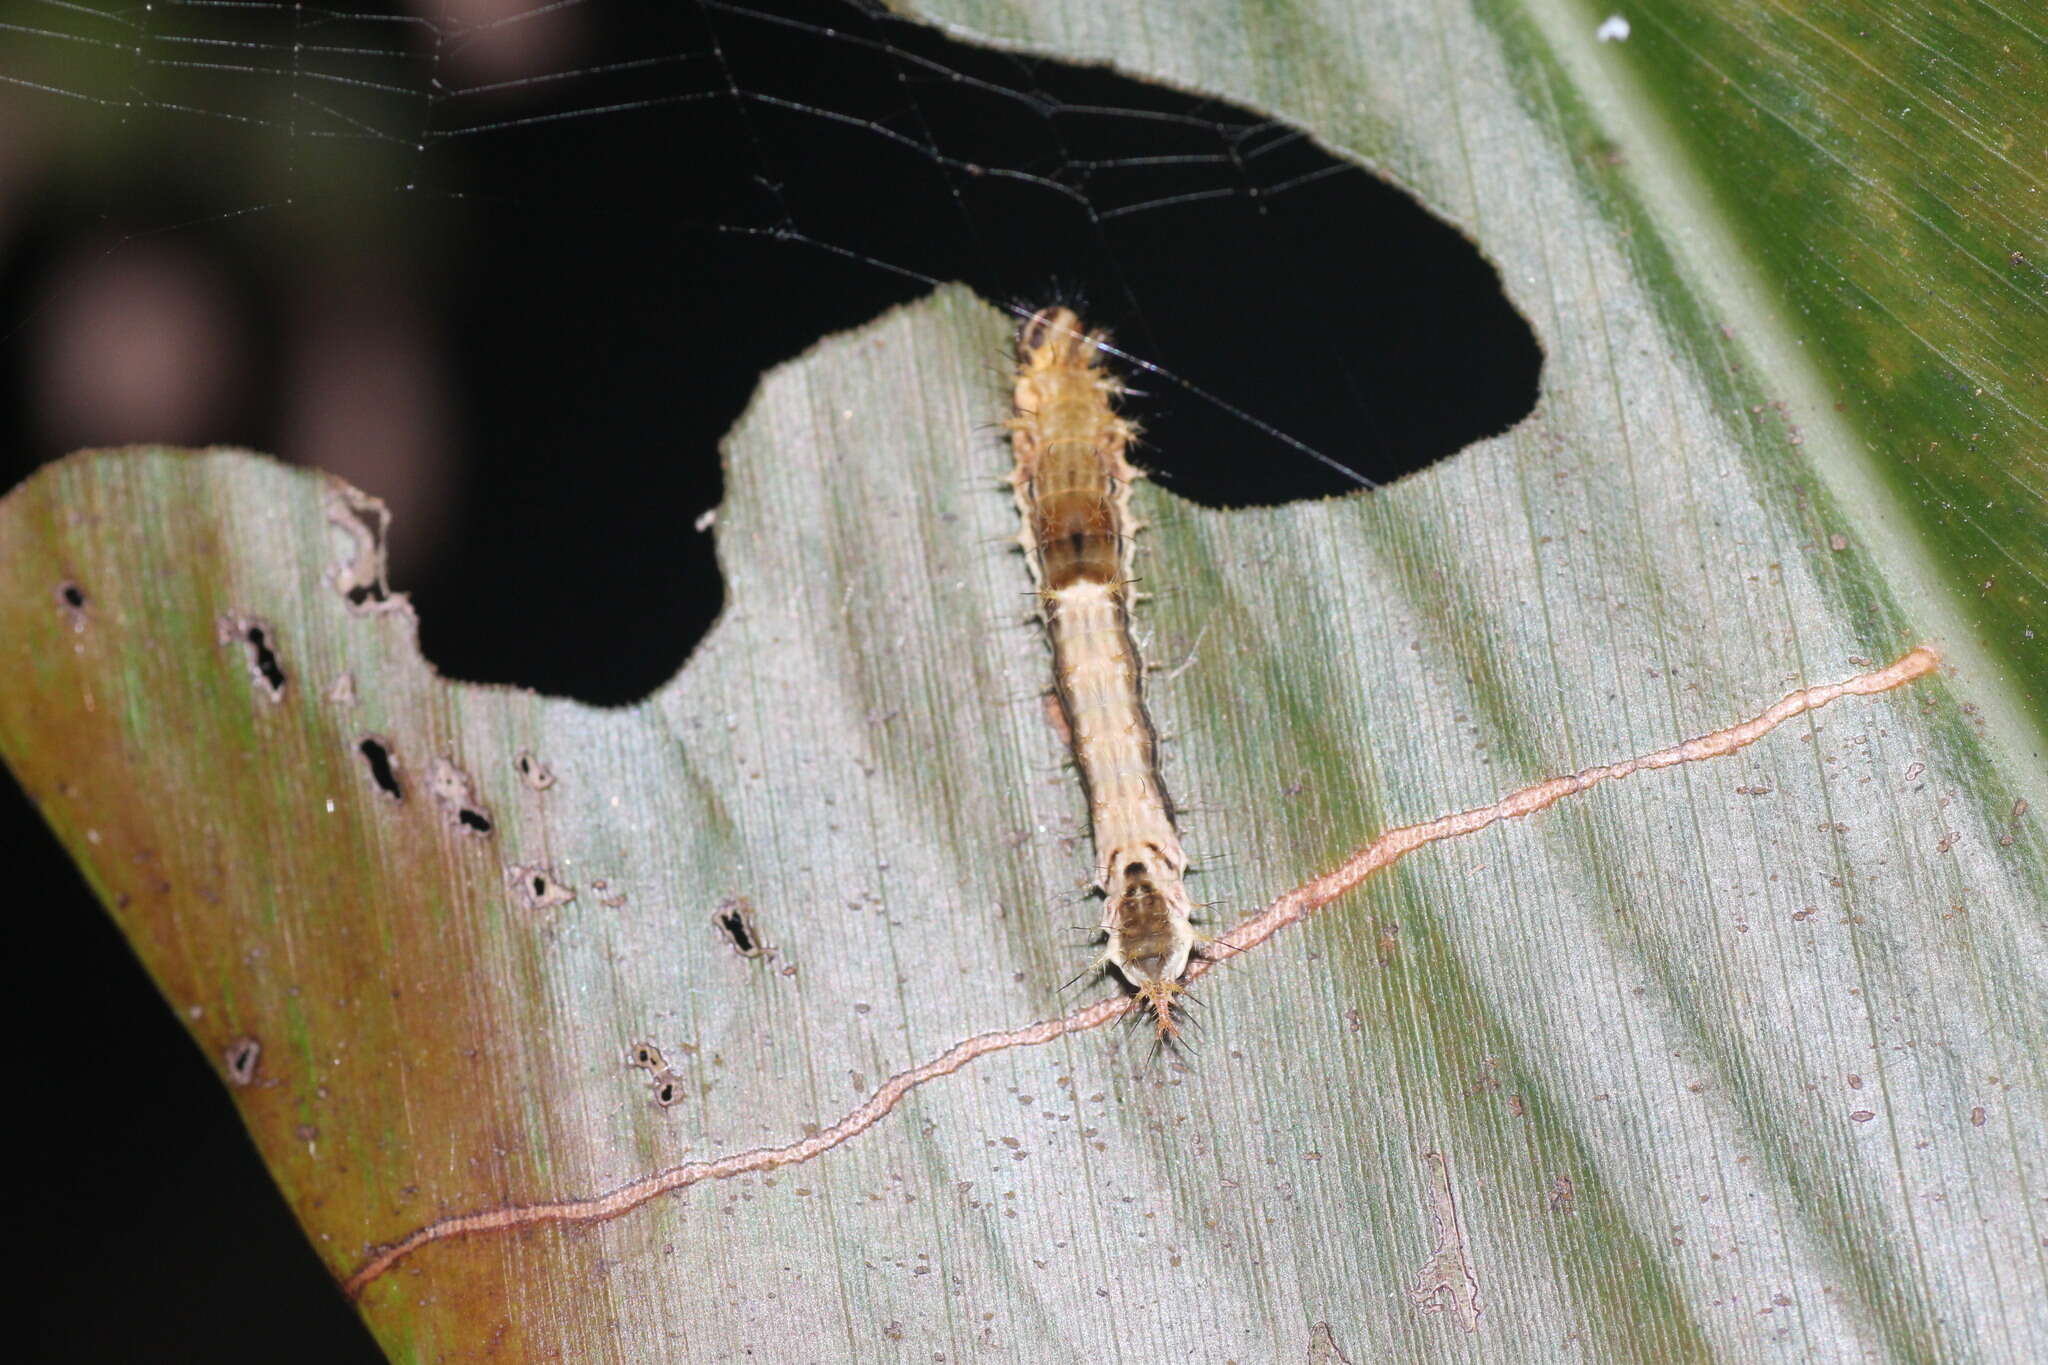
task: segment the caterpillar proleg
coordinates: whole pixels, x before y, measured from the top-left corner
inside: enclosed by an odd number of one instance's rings
[[[1125,457],[1136,428],[1114,410],[1121,386],[1100,362],[1104,334],[1085,330],[1074,311],[1053,307],[1036,312],[1019,330],[1013,417],[1008,421],[1016,463],[1010,477],[1022,523],[1020,534],[1053,651],[1056,688],[1088,794],[1097,856],[1095,879],[1105,896],[1103,963],[1115,968],[1151,1011],[1162,1039],[1178,1032],[1173,1006],[1199,937],[1191,925],[1191,905],[1183,883],[1186,861],[1157,764],[1157,739],[1141,698],[1142,664],[1130,632],[1133,533],[1129,486],[1142,475]]]

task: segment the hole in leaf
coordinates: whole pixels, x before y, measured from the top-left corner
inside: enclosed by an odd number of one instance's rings
[[[666,1066],[665,1059],[660,1049],[650,1042],[638,1042],[633,1045],[629,1053],[632,1066],[654,1072],[662,1072]]]
[[[254,1038],[245,1036],[234,1041],[224,1050],[223,1057],[229,1083],[240,1088],[251,1084],[255,1077],[261,1054],[261,1043]]]
[[[257,673],[273,694],[281,694],[288,680],[270,646],[267,630],[259,625],[251,625],[244,636],[251,649],[252,663]]]
[[[718,8],[720,66],[746,93],[741,137],[725,101],[642,104],[598,138],[587,112],[603,95],[586,80],[525,87],[524,126],[472,140],[493,150],[458,164],[466,197],[408,199],[413,222],[463,243],[463,288],[450,291],[441,330],[466,342],[451,359],[470,446],[493,457],[450,503],[463,509],[414,591],[426,655],[455,677],[518,683],[607,705],[634,701],[672,676],[720,610],[723,590],[711,536],[678,533],[724,495],[717,447],[770,367],[928,290],[887,267],[964,283],[995,303],[1067,301],[1170,379],[1114,359],[1148,439],[1134,457],[1176,493],[1212,507],[1271,505],[1358,486],[1273,431],[1384,483],[1517,423],[1533,406],[1542,354],[1493,267],[1465,234],[1390,181],[1256,111],[1092,66],[993,51],[867,6],[797,1],[795,23]],[[661,166],[688,144],[701,216],[677,221]],[[522,204],[520,233],[488,232],[473,206],[502,198]],[[1000,477],[1007,459],[996,440],[963,452],[962,477]],[[683,49],[702,50],[686,6],[635,32],[642,44],[669,23]],[[563,467],[568,449],[603,451],[603,478]],[[669,377],[690,374],[693,403],[676,409]],[[619,223],[656,223],[664,230],[620,232]]]
[[[217,620],[217,639],[222,645],[238,641],[244,648],[252,679],[261,691],[273,701],[282,701],[288,679],[277,652],[275,633],[269,625],[252,617],[224,616]]]
[[[439,137],[444,95],[401,37],[366,44],[367,89],[399,91],[398,138],[437,149],[404,162],[403,212],[364,216],[346,207],[392,169],[343,171],[322,205],[262,216],[279,229],[242,241],[249,207],[291,201],[317,139],[261,102],[272,81],[203,80],[206,112],[233,135],[255,179],[123,171],[98,181],[89,227],[131,253],[163,227],[235,277],[270,335],[309,335],[299,299],[332,301],[336,288],[279,290],[269,284],[337,225],[362,229],[364,271],[433,285],[399,293],[433,316],[402,334],[446,350],[399,364],[449,408],[439,448],[492,452],[451,489],[438,462],[390,479],[396,538],[430,542],[414,574],[424,653],[451,674],[617,705],[637,699],[674,674],[722,606],[713,540],[686,527],[724,494],[717,447],[770,367],[926,291],[925,279],[964,281],[988,300],[1041,304],[1064,296],[1162,375],[1114,361],[1150,439],[1137,454],[1171,489],[1212,506],[1284,502],[1353,486],[1300,445],[1384,482],[1511,425],[1531,409],[1542,356],[1493,267],[1459,228],[1423,208],[1377,168],[1357,165],[1263,112],[1091,66],[984,48],[864,3],[786,0],[774,6],[574,6],[590,40],[541,56],[517,92],[519,115]],[[337,592],[353,611],[389,607],[383,505],[336,483]],[[210,7],[213,41],[263,51],[275,6]],[[243,402],[295,412],[302,394],[268,404],[292,365],[254,354]],[[998,478],[1007,461],[996,438],[963,455],[960,478]],[[286,445],[273,417],[248,416],[230,427],[259,448]],[[686,215],[675,214],[674,147],[690,146]],[[596,61],[601,51],[718,57],[718,61]],[[521,231],[497,232],[485,204],[518,203]],[[1351,122],[1366,143],[1386,136],[1369,114]],[[678,374],[690,375],[691,404],[672,402]],[[142,117],[116,99],[103,117]],[[291,73],[297,95],[317,73]]]
[[[372,736],[363,738],[358,747],[368,766],[374,783],[384,794],[396,801],[403,801],[403,791],[397,776],[395,751],[387,741]]]
[[[546,909],[569,903],[576,899],[576,889],[557,880],[547,867],[539,865],[513,864],[506,869],[507,882],[516,899],[526,908],[532,910]]]
[[[67,580],[58,585],[56,593],[58,605],[74,631],[84,631],[87,620],[85,610],[87,598],[82,588],[75,581]]]
[[[713,915],[713,923],[735,951],[743,956],[751,958],[766,956],[770,950],[758,930],[753,907],[744,897],[736,897],[723,902]]]
[[[453,828],[479,837],[489,835],[494,828],[492,820],[475,793],[473,782],[463,769],[446,757],[435,758],[429,773],[427,787]]]
[[[522,749],[514,759],[515,770],[525,784],[535,791],[545,791],[554,784],[555,778],[550,768],[538,760],[530,750]]]

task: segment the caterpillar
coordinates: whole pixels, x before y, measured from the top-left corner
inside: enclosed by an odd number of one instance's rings
[[[1097,966],[1113,967],[1151,1012],[1162,1042],[1178,1033],[1174,1004],[1200,937],[1192,926],[1190,901],[1183,881],[1187,863],[1158,767],[1156,735],[1141,698],[1143,666],[1129,629],[1134,538],[1129,489],[1142,474],[1126,458],[1137,428],[1115,410],[1123,388],[1101,361],[1106,334],[1085,329],[1074,311],[1060,307],[1038,310],[1019,328],[1013,414],[1008,422],[1016,462],[1009,478],[1022,523],[1020,535],[1054,658],[1055,687],[1089,799],[1096,855],[1095,882],[1105,896],[1102,925],[1106,945]]]

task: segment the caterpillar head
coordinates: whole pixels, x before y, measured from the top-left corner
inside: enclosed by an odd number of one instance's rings
[[[1063,307],[1052,307],[1038,310],[1020,326],[1017,340],[1020,368],[1026,371],[1091,364],[1093,354],[1103,337],[1103,333],[1087,330],[1074,310]]]

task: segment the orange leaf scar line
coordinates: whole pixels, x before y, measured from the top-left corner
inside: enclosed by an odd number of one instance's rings
[[[1051,308],[1034,313],[1019,329],[1011,431],[1015,463],[1010,479],[1022,525],[1018,538],[1027,558],[1053,654],[1055,683],[1075,759],[1088,792],[1097,858],[1095,881],[1105,898],[1101,929],[1106,943],[1100,962],[1116,969],[1152,1013],[1161,1038],[1177,1032],[1172,1007],[1200,936],[1192,927],[1192,903],[1183,883],[1187,863],[1158,766],[1158,743],[1140,691],[1144,669],[1129,627],[1136,525],[1130,510],[1130,487],[1142,475],[1126,458],[1137,429],[1114,408],[1123,387],[1102,363],[1105,334],[1086,330],[1071,309]]]
[[[785,1146],[752,1149],[716,1159],[683,1163],[627,1182],[595,1196],[497,1208],[451,1216],[423,1226],[400,1240],[378,1248],[342,1284],[351,1300],[413,1251],[437,1241],[556,1223],[593,1223],[619,1217],[656,1198],[708,1180],[719,1180],[804,1163],[860,1135],[892,1112],[913,1089],[961,1069],[983,1056],[1015,1048],[1041,1045],[1067,1035],[1095,1029],[1130,1011],[1132,1000],[1115,997],[1075,1011],[1063,1017],[970,1037],[923,1063],[896,1074],[874,1091],[866,1101],[828,1128]]]
[[[884,1082],[868,1099],[827,1129],[785,1146],[753,1149],[710,1160],[683,1163],[626,1182],[594,1196],[503,1207],[445,1217],[374,1250],[342,1284],[352,1301],[407,1256],[433,1242],[559,1223],[594,1223],[622,1216],[656,1198],[708,1180],[719,1180],[807,1162],[862,1134],[889,1115],[911,1091],[987,1056],[1097,1029],[1141,1007],[1139,999],[1119,996],[1023,1027],[975,1035]],[[1932,649],[1920,646],[1886,667],[1840,682],[1799,689],[1750,720],[1645,755],[1532,784],[1491,805],[1387,831],[1332,870],[1302,883],[1212,942],[1236,953],[1251,951],[1362,883],[1367,877],[1428,844],[1476,833],[1501,820],[1530,815],[1602,783],[1644,771],[1726,756],[1754,742],[1785,722],[1847,696],[1874,695],[1902,686],[1934,671],[1940,659]],[[1186,977],[1190,981],[1219,965],[1219,958],[1193,960]]]
[[[1298,886],[1212,942],[1227,950],[1248,951],[1359,885],[1366,878],[1427,844],[1476,833],[1501,820],[1525,817],[1600,784],[1641,772],[1730,755],[1763,737],[1784,722],[1847,696],[1873,695],[1902,686],[1935,670],[1940,658],[1933,649],[1921,645],[1888,666],[1835,683],[1812,686],[1792,692],[1761,714],[1735,725],[1640,756],[1531,784],[1490,805],[1388,830],[1337,867]],[[1214,962],[1202,962],[1190,979]]]

